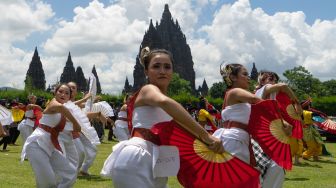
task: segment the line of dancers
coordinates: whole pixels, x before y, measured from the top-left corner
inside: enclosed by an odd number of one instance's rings
[[[274,72],[264,71],[259,74],[258,83],[255,94],[248,91],[250,78],[247,69],[241,64],[228,64],[221,68],[220,72],[227,87],[221,113],[222,128],[214,126],[213,121],[205,109],[200,111],[199,123],[177,102],[167,96],[168,87],[172,78],[174,61],[171,53],[163,49],[150,49],[146,47],[141,50],[140,61],[144,68],[147,82],[138,92],[126,97],[117,117],[114,128],[114,132],[120,142],[113,147],[113,151],[107,158],[101,171],[101,175],[111,177],[115,188],[128,188],[139,187],[158,188],[167,186],[168,176],[177,175],[179,165],[171,164],[176,168],[156,169],[159,159],[170,150],[161,146],[151,129],[156,124],[173,120],[179,124],[186,132],[202,142],[217,155],[225,151],[256,168],[260,171],[260,187],[282,187],[285,175],[284,169],[267,155],[256,140],[251,138],[248,128],[252,105],[267,99],[277,100],[276,95],[280,92],[285,93],[291,101],[297,114],[304,117],[305,129],[308,129],[311,124],[312,116],[310,112],[302,110],[301,105],[294,93],[286,84],[278,83],[279,78]],[[28,159],[34,171],[37,187],[72,187],[76,180],[78,174],[89,175],[88,170],[92,164],[97,154],[97,143],[95,131],[83,125],[83,119],[88,118],[100,117],[104,121],[111,121],[99,112],[91,112],[85,113],[85,118],[80,118],[83,112],[77,112],[73,106],[80,107],[91,97],[89,94],[79,101],[74,101],[77,94],[77,85],[73,82],[59,85],[55,90],[55,96],[44,110],[35,103],[36,97],[30,96],[30,104],[26,106],[25,119],[19,126],[24,142],[21,159]],[[306,141],[308,149],[304,154],[304,158],[315,157],[320,154],[321,149],[315,140],[307,137],[302,138]],[[296,164],[302,152],[302,140],[294,138],[290,138],[292,152]],[[282,129],[287,135],[291,134],[292,126],[284,123]],[[41,118],[37,122],[33,110],[42,111]],[[179,152],[170,155],[179,159]],[[207,117],[212,124],[208,124]],[[206,109],[206,104],[202,107]]]

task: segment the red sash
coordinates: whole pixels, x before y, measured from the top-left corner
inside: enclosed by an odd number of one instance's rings
[[[249,134],[250,134],[248,130],[248,126],[242,123],[233,121],[225,121],[223,126],[225,127],[223,128],[239,128],[244,130]],[[249,140],[249,147],[250,161],[250,165],[255,167],[256,165],[256,161],[252,147],[251,140],[250,138]],[[225,100],[229,90],[227,91],[226,92],[224,98],[222,109],[226,109],[225,108],[227,105]]]
[[[127,114],[128,128],[130,133],[132,133],[133,126],[132,123],[132,116],[134,108],[134,104],[136,99],[138,95],[140,90],[139,90],[132,96],[127,104]]]
[[[38,126],[47,132],[50,133],[51,141],[55,148],[60,151],[62,152],[62,150],[59,144],[58,140],[58,136],[61,131],[63,131],[64,127],[65,127],[66,119],[64,115],[61,115],[61,119],[59,123],[54,127],[53,128],[46,125],[40,124]]]

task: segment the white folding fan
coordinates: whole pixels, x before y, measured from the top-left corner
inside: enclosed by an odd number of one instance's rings
[[[106,117],[110,117],[114,116],[114,112],[111,106],[105,101],[100,101],[102,102],[98,102],[93,104],[91,112],[100,112]]]
[[[4,107],[5,106],[0,105],[0,121],[2,125],[8,125],[12,123],[13,122],[12,118],[12,114],[11,111]]]

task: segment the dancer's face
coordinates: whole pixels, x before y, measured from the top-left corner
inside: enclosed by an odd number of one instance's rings
[[[72,91],[71,95],[71,99],[75,99],[75,98],[77,94],[77,85],[73,82],[69,82],[68,85],[71,89],[71,93]]]
[[[233,76],[233,78],[232,79],[236,86],[243,89],[247,89],[249,88],[249,84],[250,80],[249,74],[246,68],[245,67],[241,67],[237,75],[238,76]]]
[[[36,104],[36,100],[37,100],[35,96],[31,96],[30,98],[29,96],[29,103],[32,104]]]
[[[55,96],[56,100],[60,103],[63,104],[67,102],[68,100],[69,102],[70,96],[70,88],[68,86],[64,85],[62,85],[62,87],[61,85],[57,91],[56,90]]]
[[[150,60],[147,71],[146,69],[144,73],[148,76],[149,82],[150,83],[159,87],[159,88],[163,88],[166,89],[171,81],[173,72],[173,68],[172,63],[168,55],[163,53],[158,53]]]

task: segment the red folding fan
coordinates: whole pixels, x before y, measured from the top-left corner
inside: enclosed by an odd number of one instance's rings
[[[289,136],[286,135],[283,129],[283,121],[281,117],[280,111],[277,105],[277,101],[273,100],[265,100],[251,106],[251,113],[248,127],[249,131],[252,136],[259,144],[265,153],[280,166],[288,170],[290,170],[292,166],[292,161],[290,148],[289,141]]]
[[[321,123],[315,123],[315,125],[316,125],[320,128],[332,134],[336,134],[336,122],[331,120],[332,119],[327,119]]]
[[[240,188],[241,187],[259,187],[259,172],[249,165],[228,153],[227,152],[220,154],[215,153],[208,149],[206,145],[187,132],[172,120],[171,122],[165,122],[154,125],[152,132],[158,135],[162,145],[173,145],[178,147],[180,158],[180,168],[177,176],[179,181],[184,187],[189,188],[220,187]]]
[[[278,105],[280,109],[283,119],[293,126],[292,135],[292,137],[299,139],[302,139],[303,137],[303,131],[302,127],[303,127],[301,116],[297,113],[289,97],[283,92],[279,92],[276,96],[276,100],[278,101]]]

